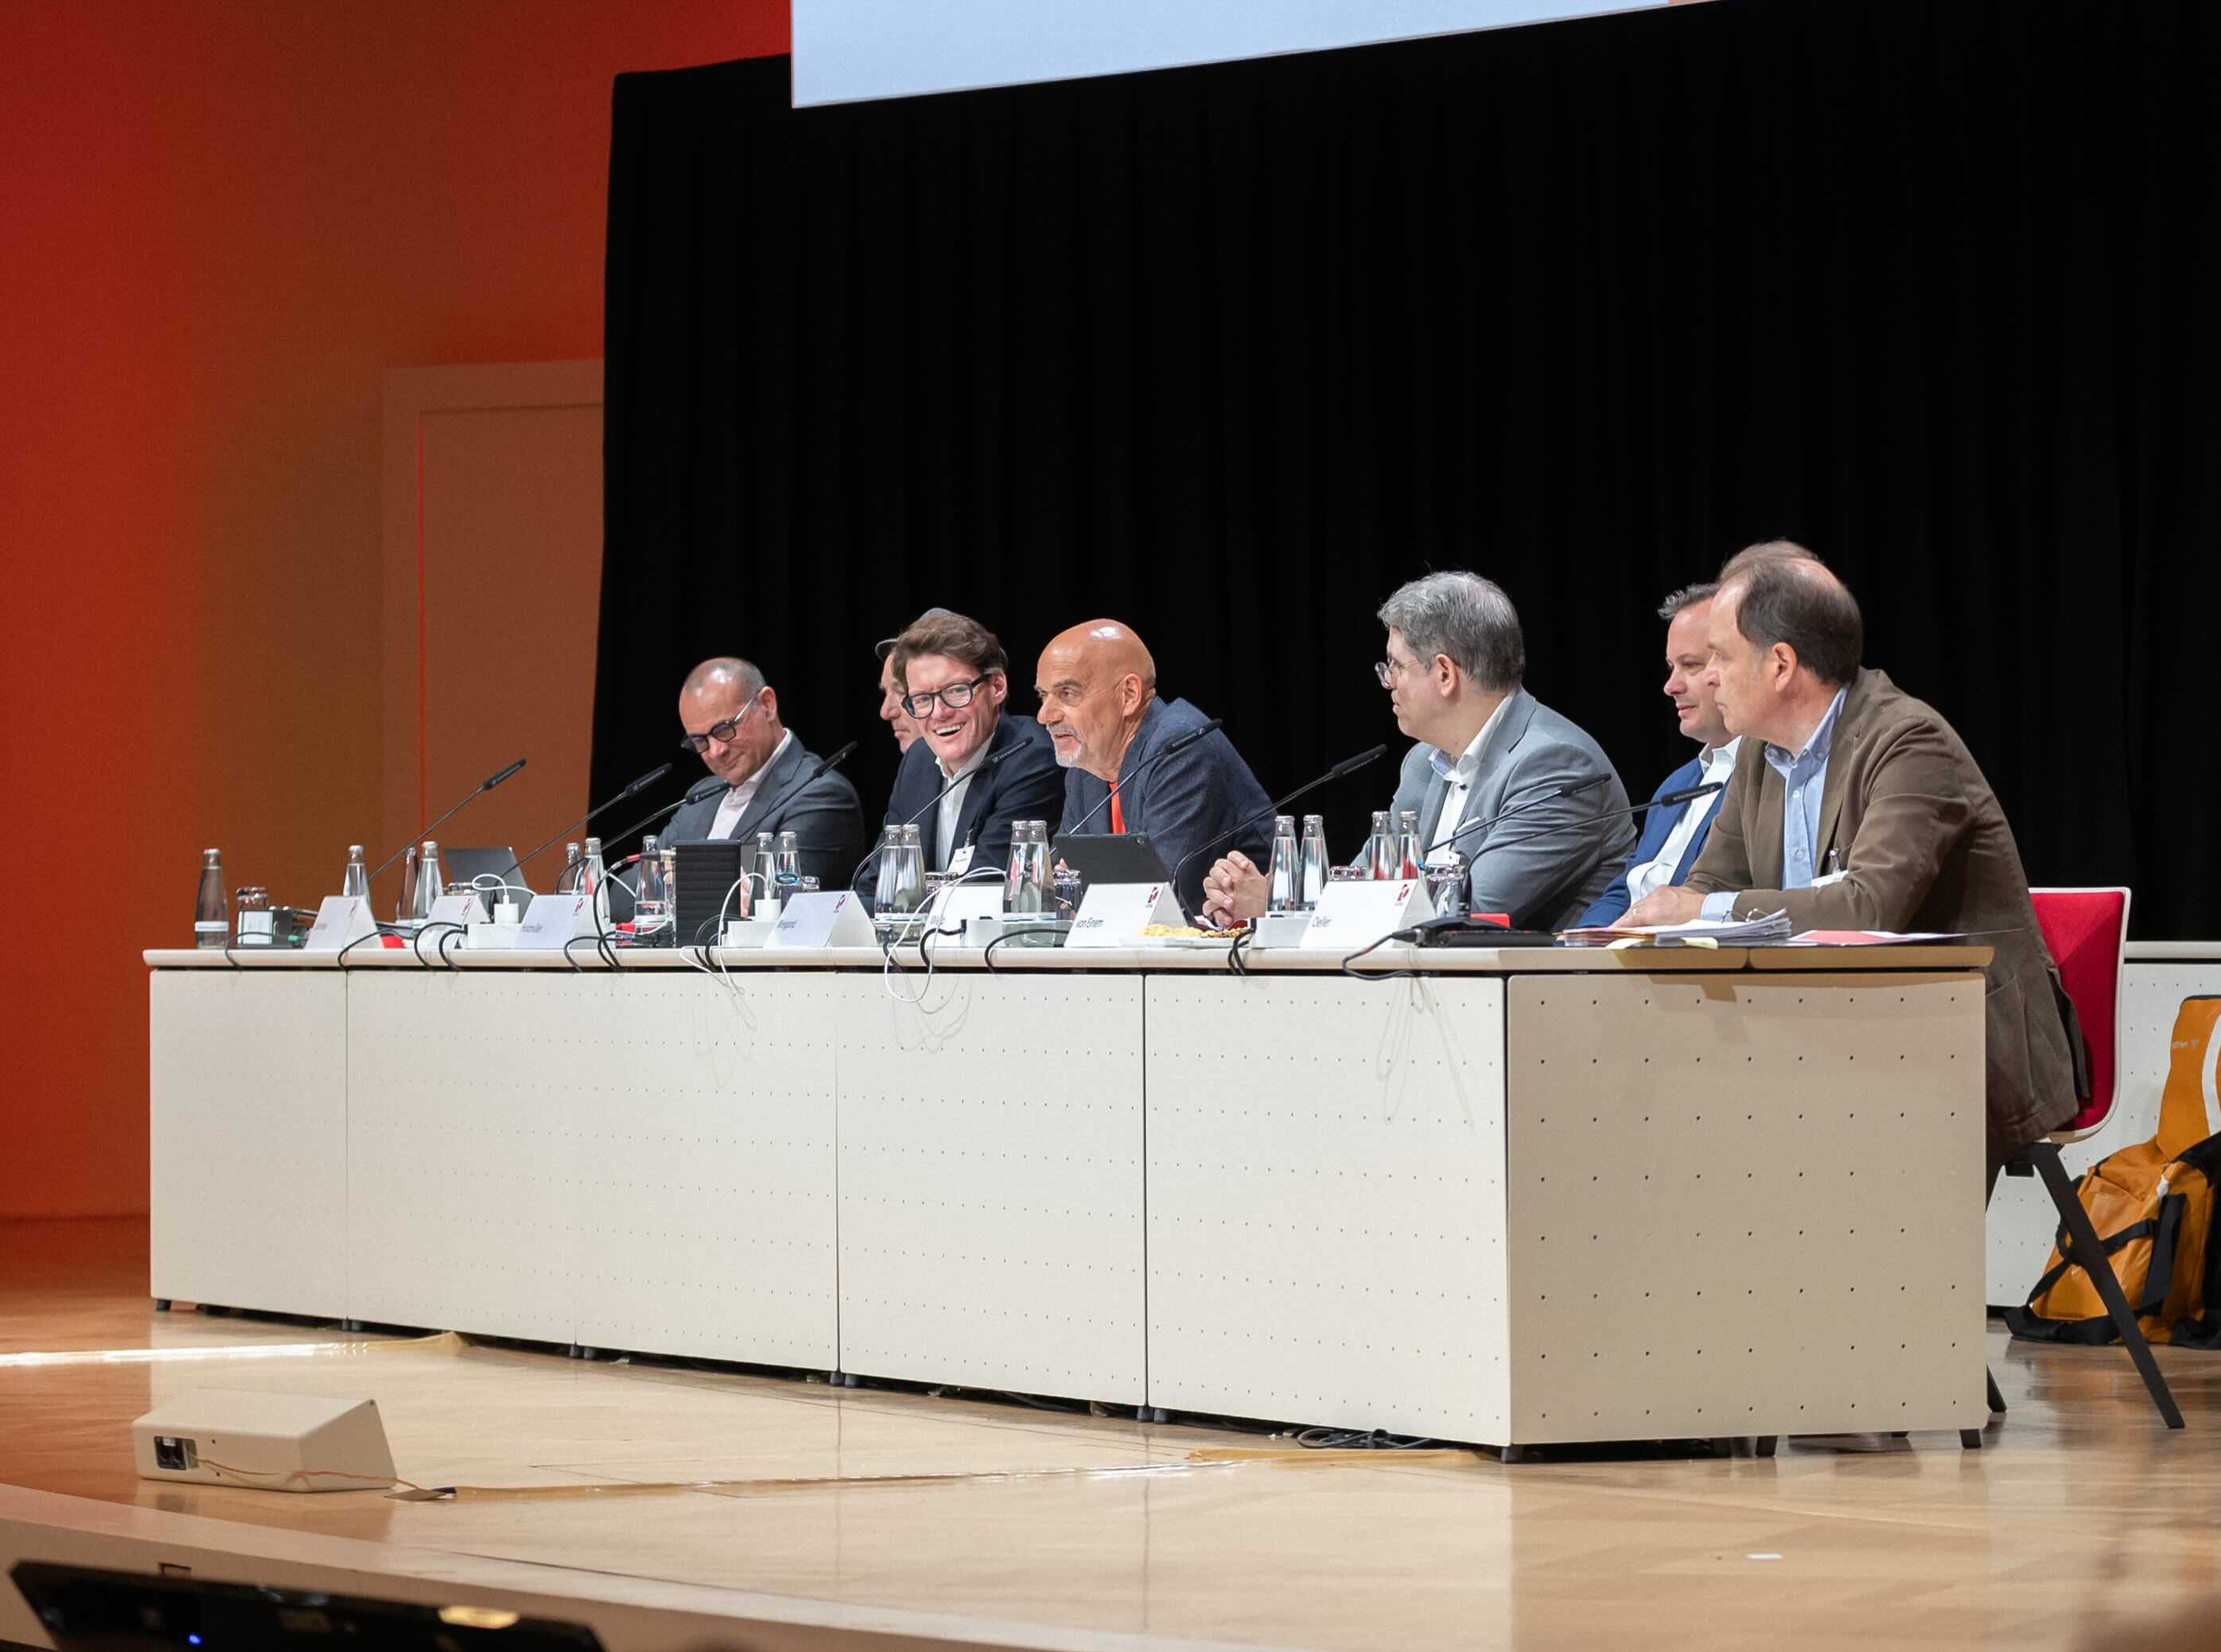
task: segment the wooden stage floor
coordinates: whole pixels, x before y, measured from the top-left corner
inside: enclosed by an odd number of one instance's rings
[[[2028,1350],[1992,1331],[1991,1363],[2011,1409],[1971,1454],[1950,1434],[1784,1441],[1779,1457],[1551,1457],[1509,1468],[1467,1452],[1307,1453],[1265,1435],[663,1364],[595,1363],[460,1337],[353,1337],[305,1324],[153,1312],[146,1296],[144,1221],[0,1224],[0,1530],[12,1548],[144,1567],[175,1553],[207,1574],[326,1581],[360,1593],[516,1602],[594,1622],[611,1645],[1460,1648],[1571,1648],[2210,1647],[2221,1638],[2221,1355],[2160,1353],[2191,1427],[2168,1434],[2118,1350]],[[151,1485],[133,1475],[128,1424],[153,1404],[194,1387],[376,1397],[402,1474],[421,1484],[481,1488],[453,1501],[403,1503],[376,1492],[307,1495]],[[8,1588],[0,1638],[35,1632]]]

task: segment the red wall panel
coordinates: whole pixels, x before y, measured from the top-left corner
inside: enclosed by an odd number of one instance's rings
[[[183,938],[198,849],[223,847],[228,882],[268,883],[278,898],[311,901],[334,883],[344,845],[377,837],[380,377],[387,366],[598,356],[610,79],[616,73],[785,51],[786,0],[680,0],[636,8],[594,0],[387,0],[375,7],[273,0],[184,7],[162,0],[35,0],[9,7],[0,59],[0,526],[9,574],[0,729],[18,923],[0,968],[7,1069],[0,1096],[0,1215],[136,1212],[145,1207],[146,1000],[139,949]]]

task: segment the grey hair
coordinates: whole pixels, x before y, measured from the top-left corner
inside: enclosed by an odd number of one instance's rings
[[[737,684],[741,701],[750,700],[766,686],[766,679],[757,666],[737,657],[716,657],[700,663],[689,674],[683,685],[684,692],[698,695],[716,683],[731,682]]]
[[[1657,610],[1658,617],[1669,622],[1688,608],[1710,601],[1717,592],[1719,586],[1716,582],[1699,582],[1676,589],[1666,597]]]
[[[1467,570],[1431,573],[1402,585],[1380,606],[1377,615],[1385,627],[1402,633],[1406,647],[1423,664],[1437,655],[1447,656],[1480,686],[1492,691],[1510,691],[1522,683],[1526,661],[1523,631],[1515,608],[1502,589],[1488,579]]]

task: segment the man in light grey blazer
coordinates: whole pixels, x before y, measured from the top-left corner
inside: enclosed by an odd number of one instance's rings
[[[1467,861],[1470,909],[1506,914],[1514,928],[1561,928],[1575,924],[1622,867],[1636,836],[1624,788],[1611,763],[1589,735],[1525,692],[1523,636],[1514,606],[1495,583],[1467,571],[1431,574],[1399,588],[1378,611],[1387,630],[1386,658],[1374,667],[1403,732],[1418,742],[1404,760],[1392,810],[1417,812],[1422,851],[1436,863],[1457,854]],[[1248,857],[1234,855],[1217,862],[1206,882],[1206,903],[1215,915],[1253,916],[1264,909],[1265,881]]]
[[[802,874],[816,876],[824,888],[844,888],[863,850],[864,826],[859,797],[848,778],[835,771],[809,778],[819,761],[780,720],[777,696],[758,668],[745,660],[727,657],[704,661],[689,674],[678,701],[685,747],[698,754],[717,781],[699,783],[673,816],[660,840],[666,844],[708,839],[751,840],[760,832],[797,832]]]

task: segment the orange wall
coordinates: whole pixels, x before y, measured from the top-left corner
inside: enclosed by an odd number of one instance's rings
[[[9,574],[0,729],[18,919],[0,974],[0,1216],[145,1209],[146,994],[139,949],[185,938],[198,850],[221,845],[228,883],[266,882],[276,898],[310,903],[334,886],[344,845],[379,836],[380,377],[386,366],[599,356],[610,83],[615,73],[785,51],[786,0],[384,0],[365,6],[314,0],[16,0],[0,28],[0,536]]]

